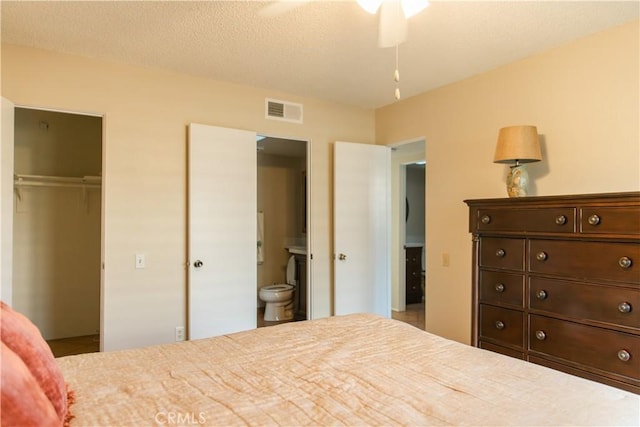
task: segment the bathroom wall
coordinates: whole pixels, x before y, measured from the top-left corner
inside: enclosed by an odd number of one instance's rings
[[[406,169],[406,195],[409,205],[409,214],[406,223],[406,244],[419,243],[424,244],[425,234],[425,169],[424,165],[409,164]]]
[[[100,328],[100,249],[101,193],[99,188],[83,192],[82,188],[39,186],[35,187],[19,187],[20,198],[15,198],[13,246],[13,306],[33,321],[39,328],[45,339],[53,339],[96,334]],[[68,177],[97,176],[101,173],[102,119],[97,117],[28,109],[16,108],[15,113],[15,154],[14,165],[16,174]]]
[[[258,265],[257,272],[257,288],[274,283],[284,283],[286,276],[286,268],[289,254],[285,247],[303,238],[302,229],[303,224],[301,214],[303,206],[302,185],[304,177],[305,159],[260,153],[258,152],[258,198],[257,202],[258,210],[264,213],[264,235],[263,246],[264,262]],[[260,305],[265,304],[258,300]]]

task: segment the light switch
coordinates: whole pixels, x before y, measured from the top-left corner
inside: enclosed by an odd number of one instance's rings
[[[135,268],[138,269],[144,269],[146,266],[146,262],[145,255],[143,254],[136,254],[135,257]]]
[[[449,267],[450,263],[450,257],[449,253],[442,253],[442,266],[447,267]]]

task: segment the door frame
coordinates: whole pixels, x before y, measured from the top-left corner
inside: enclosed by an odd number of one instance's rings
[[[13,226],[14,204],[14,162],[15,134],[14,130],[15,124],[15,104],[9,99],[2,97],[2,131],[0,153],[0,186],[1,190],[0,209],[0,276],[1,280],[0,293],[2,301],[13,307],[13,273],[12,269],[13,259]]]
[[[104,296],[105,290],[105,224],[106,200],[105,181],[107,169],[106,154],[106,125],[107,115],[103,112],[76,111],[62,109],[21,104],[13,104],[13,112],[17,108],[45,111],[85,116],[101,117],[101,158],[102,177],[101,194],[100,257],[100,274],[99,329],[100,339],[99,348],[101,352],[104,351],[104,305],[105,300]],[[3,160],[3,167],[10,163],[11,184],[12,192],[12,201],[15,201],[13,189],[14,161],[14,153],[11,149],[11,161],[7,162]],[[13,279],[8,286],[11,296],[13,296]],[[11,224],[13,225],[14,210],[12,207],[10,215]],[[15,135],[12,131],[13,138],[11,142],[15,147]],[[12,278],[12,265],[11,264],[9,273]],[[3,170],[3,176],[7,172]],[[13,233],[11,241],[13,242]]]
[[[307,238],[306,269],[307,287],[306,302],[307,320],[314,319],[313,300],[313,235],[312,231],[313,227],[311,209],[313,183],[312,162],[312,139],[292,136],[286,136],[265,132],[257,131],[257,135],[263,136],[269,138],[280,139],[298,142],[306,142],[306,234]]]

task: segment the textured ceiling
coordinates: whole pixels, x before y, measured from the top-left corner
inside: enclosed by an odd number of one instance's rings
[[[58,1],[32,2],[3,0],[1,4],[1,36],[3,42],[109,60],[161,68],[217,80],[233,82],[370,108],[376,108],[393,102],[395,48],[377,48],[378,17],[366,13],[353,1],[272,2],[252,1],[160,1],[92,1],[88,2]],[[598,31],[640,18],[640,2],[636,1],[535,1],[515,1],[432,1],[431,6],[410,20],[408,41],[399,47],[400,89],[404,98],[466,78]]]

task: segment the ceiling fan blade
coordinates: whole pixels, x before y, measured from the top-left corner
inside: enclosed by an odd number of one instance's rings
[[[408,22],[404,15],[400,2],[383,2],[380,9],[379,36],[378,43],[380,47],[392,47],[400,44],[407,40],[408,26]]]
[[[356,0],[357,3],[367,12],[371,14],[375,14],[378,10],[381,4],[382,4],[382,0]]]
[[[259,13],[261,16],[268,17],[273,17],[281,15],[303,6],[311,0],[282,0],[278,1],[272,1],[262,8]]]

